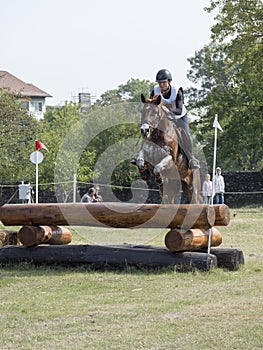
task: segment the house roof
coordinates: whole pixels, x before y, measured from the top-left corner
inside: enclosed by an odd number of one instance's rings
[[[23,96],[28,97],[52,97],[51,95],[32,84],[26,83],[8,72],[0,70],[0,88],[7,88],[13,93],[20,93],[22,97]]]

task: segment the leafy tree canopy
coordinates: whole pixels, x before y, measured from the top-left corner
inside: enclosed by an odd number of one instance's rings
[[[1,183],[3,184],[18,183],[23,180],[28,181],[34,179],[34,169],[33,165],[30,161],[30,154],[34,151],[35,139],[40,126],[36,120],[30,115],[29,116],[23,105],[22,101],[9,91],[5,89],[0,89],[0,146],[1,154],[0,173]]]
[[[262,77],[263,65],[263,50],[262,41],[263,33],[262,20],[263,6],[261,0],[211,0],[211,6],[206,10],[210,12],[216,9],[218,13],[215,18],[216,22],[212,29],[211,42],[200,50],[189,60],[191,67],[188,74],[189,79],[197,85],[189,90],[189,100],[192,111],[200,116],[196,126],[196,133],[200,141],[205,144],[204,149],[208,163],[212,165],[213,147],[213,121],[216,113],[224,132],[219,136],[218,161],[225,169],[232,170],[262,169],[262,149],[263,141],[262,137],[263,85]]]

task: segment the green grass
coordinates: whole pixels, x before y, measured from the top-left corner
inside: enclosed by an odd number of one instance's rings
[[[126,350],[145,349],[163,350],[178,349],[263,349],[263,307],[263,254],[262,235],[263,219],[260,208],[231,209],[231,222],[229,226],[218,228],[223,236],[222,247],[233,247],[243,250],[246,264],[236,271],[226,271],[222,269],[215,269],[209,272],[180,273],[172,270],[151,271],[128,268],[123,271],[94,271],[86,267],[70,268],[43,266],[35,267],[29,264],[11,265],[2,266],[0,272],[1,312],[1,349],[51,350],[74,349],[78,350],[91,349],[122,349]],[[111,230],[110,233],[102,229],[90,229],[82,231],[78,228],[73,237],[73,244],[82,243],[136,243],[156,245],[163,245],[164,230]]]

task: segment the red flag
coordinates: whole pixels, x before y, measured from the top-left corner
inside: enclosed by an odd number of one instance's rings
[[[46,149],[44,150],[48,151],[48,149],[44,144],[37,140],[35,141],[36,151],[41,148]]]

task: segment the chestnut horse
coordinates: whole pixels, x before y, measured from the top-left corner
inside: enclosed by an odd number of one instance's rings
[[[168,109],[162,105],[161,99],[161,95],[154,96],[154,99],[147,99],[141,94],[141,99],[143,106],[141,113],[141,132],[143,139],[140,151],[136,161],[138,167],[140,172],[147,170],[154,176],[159,185],[163,203],[174,203],[175,195],[179,192],[181,187],[191,203],[202,203],[202,198],[200,194],[201,186],[199,169],[190,169],[188,165],[188,160],[178,140],[184,137],[180,137],[181,129],[176,130],[174,123],[169,118],[171,115]]]

